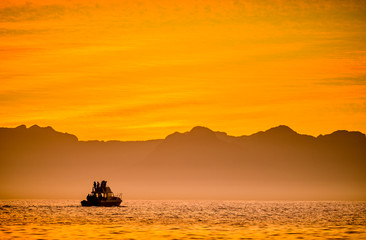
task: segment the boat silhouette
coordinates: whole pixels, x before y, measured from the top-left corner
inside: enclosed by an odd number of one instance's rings
[[[118,206],[122,203],[122,198],[121,194],[116,196],[115,196],[110,187],[107,186],[107,181],[103,180],[100,185],[99,182],[94,181],[93,188],[91,194],[87,194],[87,200],[85,200],[81,201],[81,205],[84,206],[104,206],[108,207],[113,206]]]

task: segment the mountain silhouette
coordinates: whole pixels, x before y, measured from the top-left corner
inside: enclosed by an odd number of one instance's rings
[[[238,136],[231,136],[223,132],[217,132],[202,126],[193,127],[190,131],[182,133],[176,132],[163,139],[144,141],[79,141],[77,137],[71,134],[58,132],[50,127],[40,127],[36,125],[29,127],[22,125],[15,128],[0,128],[0,198],[82,198],[89,189],[85,189],[89,182],[98,179],[108,179],[113,185],[113,189],[120,189],[132,198],[159,199],[164,198],[185,199],[264,199],[311,200],[366,200],[366,138],[364,133],[341,130],[326,135],[312,136],[300,134],[286,126],[282,125],[250,135]]]

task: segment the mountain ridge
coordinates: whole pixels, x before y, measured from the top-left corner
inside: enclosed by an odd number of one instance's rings
[[[225,132],[215,131],[209,128],[202,126],[195,126],[190,130],[182,133],[180,132],[175,132],[166,136],[165,138],[159,139],[137,140],[79,140],[77,136],[73,134],[66,132],[60,132],[56,130],[50,126],[45,127],[41,127],[38,125],[34,125],[27,127],[23,124],[13,128],[4,127],[0,127],[0,137],[5,134],[9,131],[15,130],[19,132],[22,131],[26,131],[29,133],[41,133],[46,135],[45,133],[51,134],[52,133],[60,135],[68,136],[75,139],[80,142],[141,142],[148,141],[163,140],[171,137],[172,136],[194,136],[198,137],[207,136],[213,137],[215,135],[220,137],[239,138],[254,137],[266,135],[276,135],[297,136],[297,135],[310,137],[317,138],[323,138],[329,136],[335,136],[339,137],[341,135],[345,136],[348,135],[358,136],[360,138],[366,138],[364,133],[357,131],[340,130],[336,130],[331,133],[327,134],[319,134],[318,136],[314,136],[306,134],[301,134],[295,131],[291,128],[285,125],[281,125],[274,127],[268,129],[264,131],[260,131],[252,134],[235,136],[229,135]]]
[[[162,139],[142,141],[80,141],[75,135],[59,132],[50,127],[30,126],[21,125],[15,128],[0,128],[0,198],[84,198],[85,187],[95,180],[107,179],[113,183],[113,188],[122,189],[136,199],[239,199],[278,200],[366,200],[366,136],[360,132],[341,130],[326,135],[312,136],[298,133],[286,126],[282,125],[249,135],[231,136],[224,132],[214,131],[206,127],[197,126],[184,133],[175,132]]]

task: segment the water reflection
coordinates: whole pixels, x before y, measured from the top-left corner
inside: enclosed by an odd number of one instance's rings
[[[0,239],[20,238],[35,239],[88,238],[150,239],[177,239],[181,238],[194,239],[235,239],[270,238],[301,239],[314,238],[324,239],[343,238],[366,239],[366,202],[273,202],[239,201],[127,201],[124,206],[107,208],[99,207],[80,207],[78,201],[52,200],[1,200],[0,205]]]

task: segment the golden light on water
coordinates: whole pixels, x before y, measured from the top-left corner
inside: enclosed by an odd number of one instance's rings
[[[278,239],[300,239],[349,238],[362,239],[366,236],[363,229],[364,217],[363,213],[364,202],[283,202],[247,201],[126,201],[127,207],[99,208],[95,207],[82,208],[74,206],[75,201],[47,200],[28,200],[22,202],[12,201],[8,209],[12,209],[12,214],[2,212],[9,225],[0,226],[0,237],[6,239],[14,238],[29,239],[76,239],[97,239],[102,238],[125,239],[247,239],[256,239],[273,238]],[[11,215],[16,215],[17,219],[12,218]],[[0,200],[0,203],[9,203]]]

